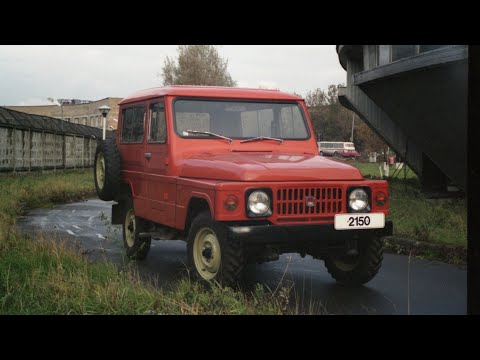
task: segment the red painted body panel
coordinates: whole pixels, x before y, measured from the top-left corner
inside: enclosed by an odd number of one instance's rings
[[[276,90],[256,89],[229,87],[203,86],[180,86],[169,86],[152,88],[139,91],[123,99],[119,105],[123,105],[165,96],[176,97],[174,96],[195,97],[224,98],[247,99],[283,100],[294,101],[303,100],[296,96]]]
[[[231,152],[220,154],[203,153],[194,155],[180,162],[180,176],[194,178],[204,178],[206,172],[210,179],[233,181],[312,181],[321,180],[325,181],[352,180],[362,180],[363,176],[356,168],[327,159],[320,156],[307,154],[296,155],[277,153],[262,153]]]
[[[245,220],[245,201],[244,192],[250,189],[263,188],[271,188],[274,195],[273,198],[273,206],[274,210],[272,216],[265,218],[258,218],[256,219],[267,220],[274,224],[301,224],[310,223],[314,224],[329,223],[333,223],[333,214],[303,214],[281,215],[276,211],[276,194],[279,189],[284,188],[310,189],[320,187],[336,187],[342,189],[342,196],[337,200],[342,202],[341,209],[334,213],[347,213],[346,208],[346,192],[349,187],[356,186],[369,187],[372,192],[372,199],[374,199],[377,192],[381,191],[388,195],[388,187],[386,181],[376,180],[363,180],[359,181],[321,181],[299,182],[270,182],[248,183],[240,182],[224,183],[217,185],[216,200],[216,208],[224,211],[217,211],[216,215],[216,219],[220,221],[236,221]],[[230,194],[236,195],[239,200],[239,207],[234,211],[225,211],[223,208],[223,203]],[[389,214],[387,201],[383,207],[375,206],[374,200],[372,203],[372,212],[383,212],[386,216]]]
[[[245,190],[260,187],[272,188],[274,213],[267,220],[274,224],[333,223],[333,210],[341,213],[346,211],[346,189],[352,185],[370,187],[373,196],[380,190],[388,194],[387,182],[365,180],[356,168],[318,156],[318,147],[304,101],[295,96],[277,91],[211,87],[189,87],[175,86],[140,91],[124,99],[120,104],[119,124],[117,132],[117,141],[122,159],[122,179],[132,187],[135,210],[138,216],[179,229],[184,229],[189,203],[193,197],[204,199],[210,207],[212,217],[219,221],[252,220],[245,215]],[[212,138],[202,139],[182,138],[176,134],[173,124],[172,103],[176,96],[219,98],[297,101],[305,113],[311,138],[304,140],[286,140],[282,143],[270,141],[242,143],[236,139],[230,144],[224,139]],[[166,144],[149,144],[145,136],[144,144],[121,144],[119,139],[122,123],[122,109],[143,104],[148,110],[150,103],[165,100],[167,139]],[[333,200],[325,193],[324,198],[318,200],[314,213],[301,213],[299,206],[300,200],[293,200],[290,206],[285,199],[276,199],[290,189],[299,196],[311,191],[321,195],[324,189],[334,192],[338,199]],[[223,204],[228,195],[235,195],[240,202],[234,211],[227,211]],[[388,203],[380,208],[373,205],[372,211],[381,211],[388,215]],[[145,117],[145,133],[149,131],[149,111]],[[147,152],[152,154],[150,160],[144,159]]]

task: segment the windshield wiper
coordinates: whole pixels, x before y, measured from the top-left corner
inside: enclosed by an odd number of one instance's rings
[[[205,131],[191,130],[185,130],[185,132],[195,134],[201,134],[214,136],[220,138],[227,140],[229,144],[232,143],[233,139],[230,138],[222,135],[210,132]]]
[[[277,141],[281,143],[283,143],[284,140],[279,138],[275,138],[263,136],[259,136],[261,137],[257,137],[244,140],[240,141],[240,143],[252,142],[255,141],[268,140],[272,140]]]

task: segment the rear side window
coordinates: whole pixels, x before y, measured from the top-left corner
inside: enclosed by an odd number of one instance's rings
[[[146,107],[142,106],[124,109],[122,112],[122,120],[121,139],[121,143],[142,143],[144,138],[145,118],[145,108]]]
[[[150,127],[148,141],[150,143],[166,143],[166,129],[165,112],[164,103],[156,103],[151,105],[150,110]]]

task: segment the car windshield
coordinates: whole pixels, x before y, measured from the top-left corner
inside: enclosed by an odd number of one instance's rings
[[[179,99],[174,102],[175,131],[182,137],[197,138],[213,138],[204,134],[210,132],[234,139],[269,138],[288,140],[302,140],[310,138],[303,111],[296,102],[275,102],[204,100]],[[187,130],[195,130],[195,132]]]

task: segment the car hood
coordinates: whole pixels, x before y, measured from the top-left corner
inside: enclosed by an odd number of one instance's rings
[[[235,152],[237,153],[219,154],[206,153],[196,154],[180,162],[180,177],[222,180],[239,181],[307,181],[330,180],[362,180],[363,177],[357,168],[316,155],[306,154],[295,154],[249,153]]]

